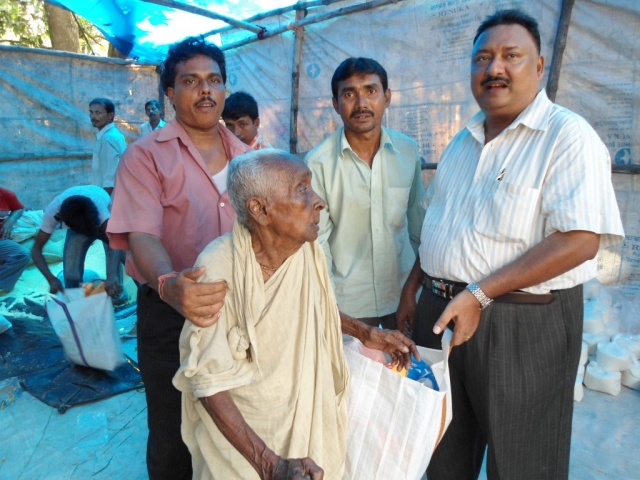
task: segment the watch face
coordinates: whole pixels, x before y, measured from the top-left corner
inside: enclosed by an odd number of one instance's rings
[[[11,211],[9,210],[0,210],[0,220],[4,220],[5,219],[10,215]]]

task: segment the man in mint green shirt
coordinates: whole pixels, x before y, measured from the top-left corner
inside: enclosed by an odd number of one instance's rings
[[[386,328],[396,328],[395,314],[399,301],[402,287],[415,261],[424,213],[421,203],[424,191],[422,180],[419,150],[416,142],[405,135],[382,127],[382,118],[391,98],[386,71],[377,61],[365,58],[348,58],[338,67],[332,78],[333,106],[345,124],[308,153],[305,159],[312,173],[312,187],[328,204],[321,214],[319,240],[326,254],[331,279],[341,313],[357,318],[370,325],[382,325]]]

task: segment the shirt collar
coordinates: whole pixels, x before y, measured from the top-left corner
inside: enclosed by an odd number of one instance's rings
[[[381,148],[389,146],[393,150],[397,152],[397,150],[386,128],[381,126],[381,133],[380,146],[379,150],[383,150]],[[349,150],[356,154],[351,147],[346,137],[344,127],[342,127],[340,136],[339,145],[339,150],[343,156],[344,154],[344,150]]]
[[[254,150],[257,150],[261,148],[263,141],[262,137],[260,132],[258,131],[255,136],[253,140],[250,142],[249,147]]]
[[[155,141],[160,142],[169,141],[178,138],[187,146],[193,146],[191,139],[186,131],[175,118],[166,123],[164,127],[160,129]],[[233,158],[244,153],[251,151],[250,147],[242,142],[229,131],[224,125],[220,124],[218,128],[225,150],[229,159]]]
[[[96,137],[98,139],[99,139],[110,130],[114,128],[116,128],[114,122],[112,122],[110,123],[97,132]]]
[[[147,123],[148,125],[152,132],[153,131],[159,129],[165,126],[166,124],[166,122],[162,119],[160,119],[157,125],[154,130],[149,120]]]
[[[178,138],[182,139],[185,144],[185,137],[189,138],[188,135],[184,129],[175,118],[166,123],[164,127],[160,130],[158,135],[155,140],[158,142],[163,142]]]
[[[534,99],[505,130],[513,130],[521,124],[530,129],[544,131],[548,128],[550,115],[553,105],[547,96],[544,87],[538,93]],[[484,123],[487,117],[481,109],[471,118],[466,127],[475,139],[480,143],[484,143]]]

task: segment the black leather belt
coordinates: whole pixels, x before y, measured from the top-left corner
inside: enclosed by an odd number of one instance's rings
[[[432,277],[423,272],[421,283],[435,295],[445,298],[450,299],[464,290],[468,284]],[[550,304],[555,300],[555,296],[552,292],[544,294],[536,294],[520,291],[513,291],[500,296],[493,299],[494,302],[499,303],[528,304]]]

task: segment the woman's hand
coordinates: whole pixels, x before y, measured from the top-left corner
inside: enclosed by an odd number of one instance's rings
[[[309,456],[301,459],[281,459],[274,467],[272,473],[271,480],[322,480],[324,477],[324,472]]]

